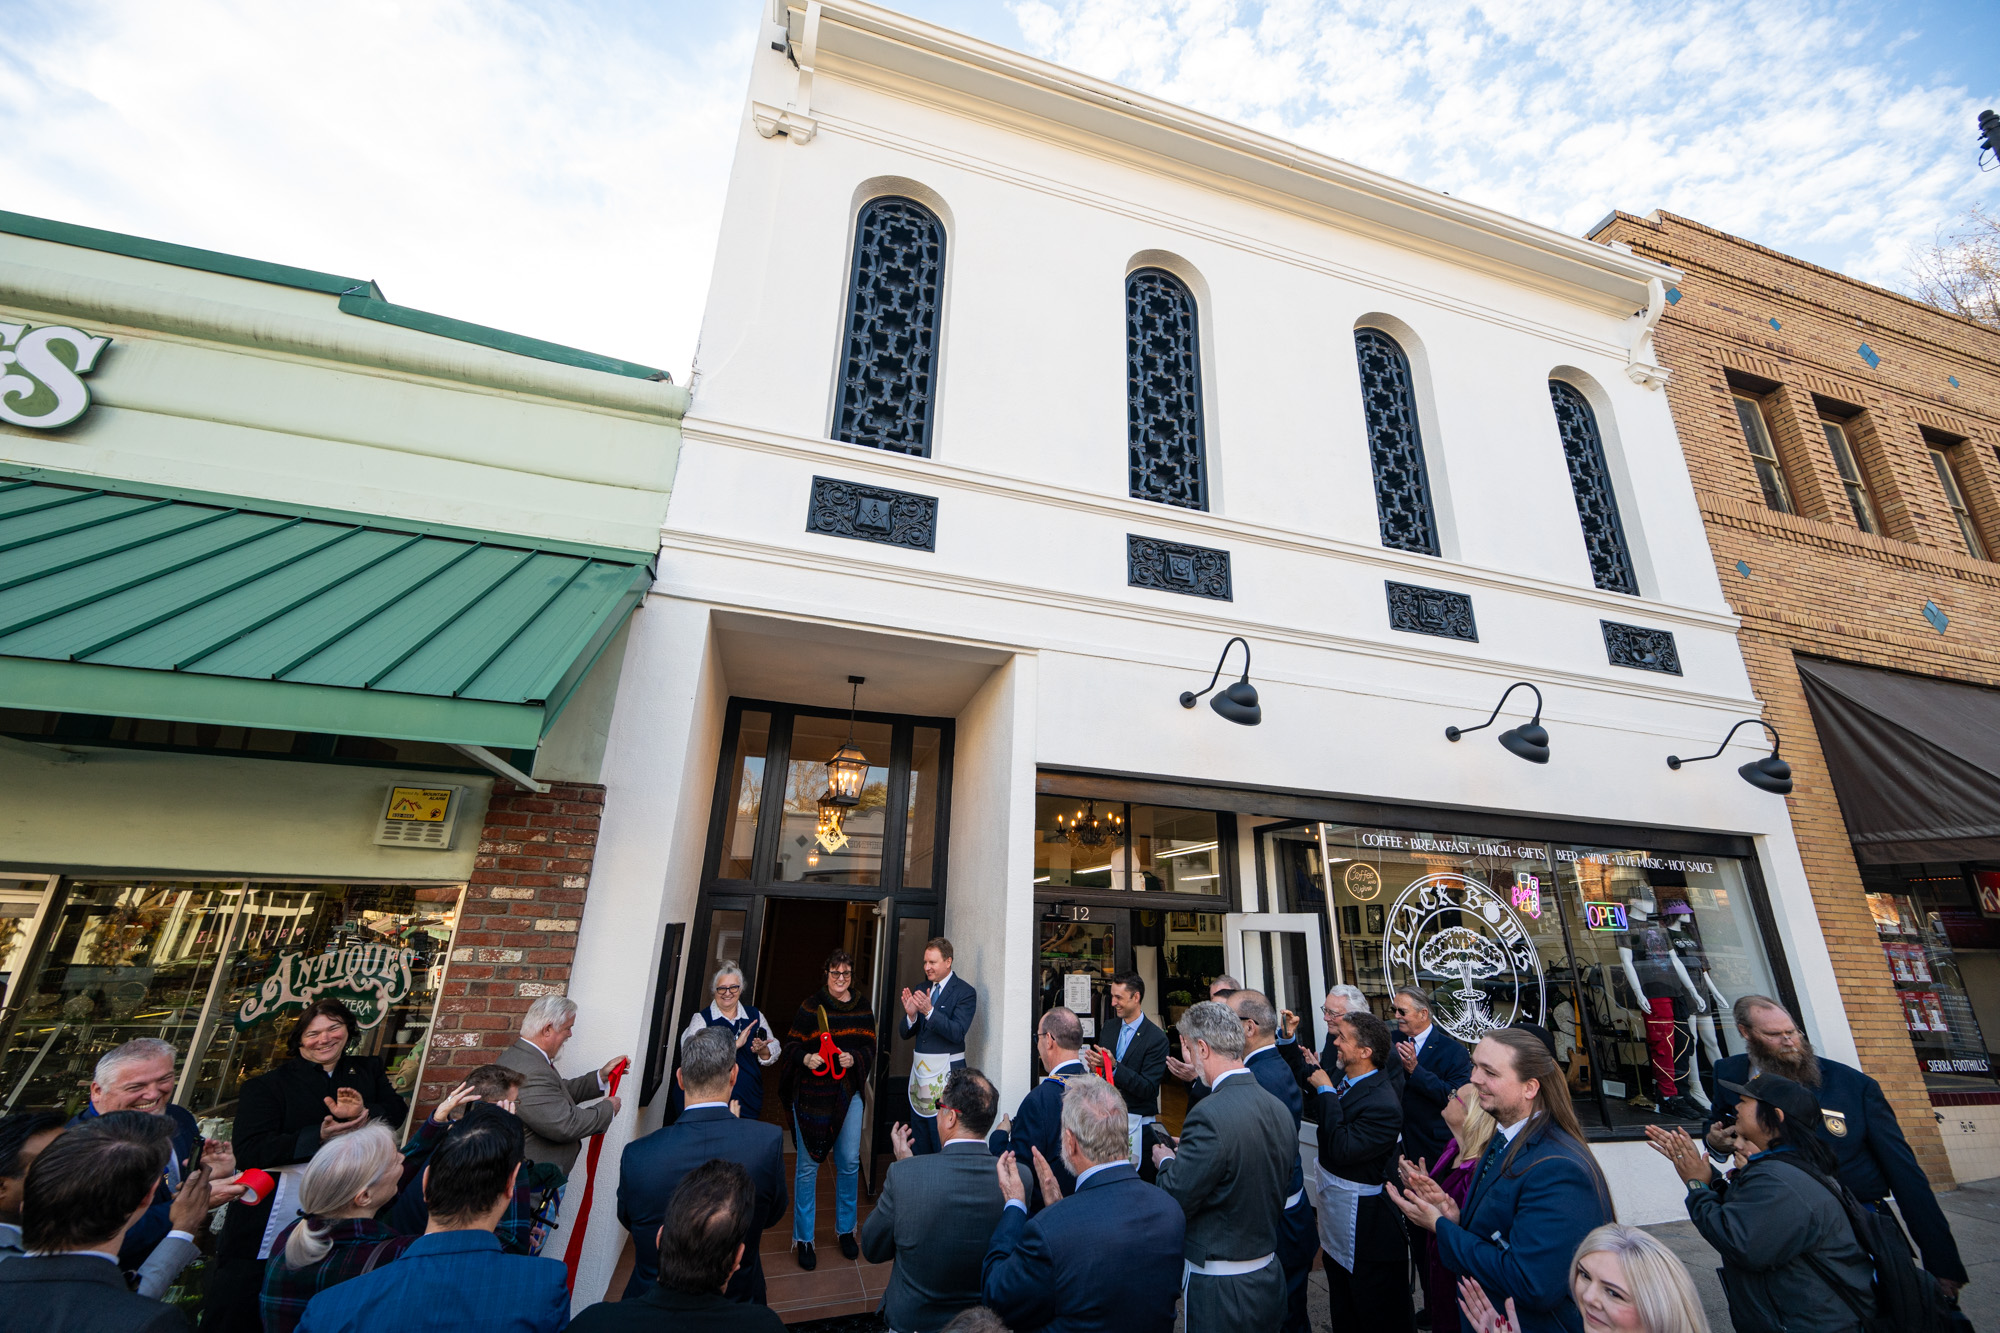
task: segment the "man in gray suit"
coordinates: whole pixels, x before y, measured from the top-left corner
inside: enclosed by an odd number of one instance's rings
[[[942,1148],[934,1154],[914,1155],[910,1128],[898,1123],[891,1131],[896,1158],[886,1175],[883,1192],[860,1232],[861,1252],[870,1263],[896,1263],[879,1312],[894,1333],[934,1333],[961,1311],[980,1304],[982,1262],[1005,1203],[985,1137],[997,1114],[997,1090],[980,1071],[962,1065],[949,1073],[935,1118]],[[1026,1191],[1030,1168],[1018,1167]]]
[[[1285,1277],[1276,1255],[1291,1176],[1297,1159],[1297,1133],[1289,1111],[1244,1066],[1246,1038],[1242,1020],[1226,1005],[1209,1001],[1189,1008],[1180,1019],[1184,1058],[1211,1093],[1190,1108],[1177,1144],[1155,1146],[1156,1184],[1179,1202],[1186,1216],[1184,1276],[1186,1333],[1225,1333],[1245,1329],[1276,1329],[1284,1322],[1287,1300]]]
[[[581,1141],[604,1131],[616,1117],[622,1103],[617,1095],[607,1095],[609,1075],[626,1057],[612,1057],[599,1070],[566,1080],[558,1072],[555,1059],[573,1033],[578,1006],[564,995],[543,995],[531,1005],[523,1019],[520,1038],[494,1062],[522,1074],[522,1084],[517,1095],[516,1114],[526,1127],[525,1158],[528,1163],[552,1162],[566,1174],[572,1171]]]

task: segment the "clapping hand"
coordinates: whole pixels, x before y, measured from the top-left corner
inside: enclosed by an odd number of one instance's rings
[[[892,1125],[890,1132],[893,1154],[896,1161],[908,1160],[914,1155],[913,1138],[910,1127],[902,1122],[897,1122]]]
[[[918,1012],[916,1007],[915,994],[910,988],[904,987],[900,994],[900,1001],[907,1019],[914,1020]]]
[[[359,1090],[344,1087],[337,1090],[337,1096],[322,1098],[330,1113],[323,1119],[320,1133],[323,1140],[359,1127],[367,1122],[366,1109]]]
[[[1181,1040],[1181,1057],[1177,1059],[1171,1055],[1167,1056],[1166,1063],[1169,1072],[1182,1081],[1193,1083],[1198,1078],[1185,1036]]]
[[[206,1139],[203,1143],[200,1158],[201,1164],[211,1168],[215,1180],[233,1179],[239,1173],[235,1163],[233,1144],[227,1140]]]
[[[1683,1129],[1677,1127],[1669,1130],[1656,1125],[1647,1125],[1646,1134],[1649,1145],[1667,1159],[1686,1184],[1709,1181],[1714,1176],[1705,1152],[1692,1141]]]
[[[1406,1073],[1413,1072],[1417,1068],[1418,1055],[1414,1042],[1397,1042],[1396,1047],[1397,1054]]]
[[[1414,1163],[1399,1157],[1399,1165],[1404,1189],[1412,1196],[1428,1204],[1446,1219],[1457,1222],[1460,1215],[1458,1204],[1429,1173],[1421,1160]]]
[[[1007,1202],[1020,1202],[1026,1205],[1026,1190],[1022,1182],[1015,1152],[1007,1151],[998,1157],[996,1167],[1000,1189],[1003,1195],[1003,1208]]]
[[[758,1031],[756,1024],[751,1024],[745,1026],[738,1035],[735,1042],[736,1048],[739,1050],[751,1041]]]
[[[1520,1325],[1513,1297],[1506,1298],[1504,1316],[1495,1309],[1478,1282],[1468,1277],[1459,1282],[1460,1306],[1470,1333],[1520,1333]]]
[[[1044,1208],[1065,1197],[1060,1184],[1052,1168],[1038,1148],[1032,1148],[1032,1153],[1036,1177],[1040,1187]]]

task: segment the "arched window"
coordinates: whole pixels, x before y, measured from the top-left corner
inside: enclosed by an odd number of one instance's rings
[[[1550,390],[1595,585],[1600,589],[1638,595],[1639,589],[1621,521],[1597,422],[1586,397],[1571,384],[1551,379]]]
[[[1129,489],[1130,496],[1200,510],[1208,508],[1204,447],[1197,311],[1192,293],[1180,279],[1159,268],[1140,268],[1126,279],[1128,402]]]
[[[930,452],[945,240],[944,226],[933,212],[909,198],[883,197],[866,202],[858,215],[845,332],[844,362],[834,436],[842,441],[921,456]]]
[[[1394,339],[1377,329],[1363,327],[1354,331],[1382,541],[1385,547],[1432,555],[1440,552],[1408,358]]]

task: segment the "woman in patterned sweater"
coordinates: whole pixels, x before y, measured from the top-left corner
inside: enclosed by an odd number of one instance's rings
[[[265,1274],[259,1305],[266,1333],[293,1333],[311,1299],[321,1291],[395,1260],[418,1237],[398,1234],[373,1214],[396,1196],[404,1159],[388,1127],[374,1123],[330,1140],[318,1149],[300,1177],[297,1199],[303,1217],[286,1228],[275,1243]]]
[[[853,991],[853,961],[846,952],[837,949],[825,963],[825,985],[801,1005],[789,1028],[783,1050],[785,1102],[791,1109],[798,1151],[793,1194],[795,1256],[801,1269],[815,1269],[816,1186],[820,1164],[831,1152],[837,1165],[836,1228],[841,1251],[849,1260],[857,1257],[858,1174],[863,1124],[861,1091],[873,1068],[877,1036],[876,1018],[867,1003]]]

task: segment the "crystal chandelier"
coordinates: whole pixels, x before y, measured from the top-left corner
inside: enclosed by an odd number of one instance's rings
[[[1056,815],[1057,833],[1073,845],[1081,847],[1097,847],[1122,838],[1122,816],[1114,811],[1101,816],[1096,812],[1094,800],[1087,802],[1086,808],[1072,816]]]

